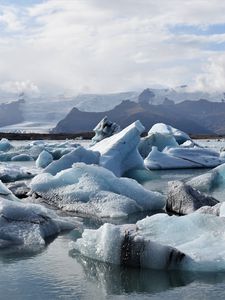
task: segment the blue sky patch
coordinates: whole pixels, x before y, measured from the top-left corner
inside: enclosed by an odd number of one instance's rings
[[[199,35],[203,35],[207,36],[208,35],[221,34],[225,34],[225,23],[221,24],[216,24],[204,26],[200,26],[188,25],[183,24],[172,26],[169,28],[170,32],[174,33],[175,34],[182,34]]]

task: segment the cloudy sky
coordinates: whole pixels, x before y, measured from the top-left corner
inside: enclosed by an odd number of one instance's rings
[[[71,92],[113,92],[139,89],[150,86],[175,86],[188,83],[193,89],[208,90],[225,90],[225,1],[220,0],[84,0],[0,0],[0,89],[7,91],[18,91],[54,93]]]

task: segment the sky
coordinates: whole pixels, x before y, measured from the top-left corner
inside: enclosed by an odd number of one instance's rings
[[[61,93],[106,93],[137,90],[148,87],[174,87],[188,83],[191,90],[212,91],[225,91],[225,20],[224,16],[225,6],[225,1],[221,0],[118,0],[111,1],[100,0],[0,0],[0,91],[11,92],[25,92],[32,95],[43,93],[55,95]]]

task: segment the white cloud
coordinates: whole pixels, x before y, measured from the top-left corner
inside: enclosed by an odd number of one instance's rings
[[[23,8],[17,6],[0,6],[0,23],[5,24],[5,28],[0,31],[0,82],[32,82],[43,90],[56,93],[66,90],[73,90],[80,93],[88,88],[90,92],[111,92],[145,87],[154,84],[176,85],[192,82],[197,73],[202,73],[202,68],[215,54],[207,48],[208,43],[215,44],[225,41],[225,35],[202,36],[172,33],[169,29],[171,25],[182,24],[201,26],[224,22],[225,2],[220,0],[170,0],[118,0],[114,1],[96,0],[66,0],[53,0]],[[204,71],[204,75],[197,76],[197,85],[200,87],[201,78],[209,76],[211,71]],[[201,84],[202,88],[206,88],[204,84]]]
[[[195,88],[199,90],[210,91],[218,91],[225,92],[225,84],[224,86],[225,80],[225,55],[223,52],[223,54],[215,56],[210,58],[203,68],[203,72],[197,75],[196,78],[196,84]]]
[[[38,96],[40,92],[38,88],[33,82],[27,81],[5,81],[0,84],[0,91],[11,94],[17,94],[24,93],[29,96],[33,97]]]

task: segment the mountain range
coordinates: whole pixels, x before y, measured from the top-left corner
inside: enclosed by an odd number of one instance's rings
[[[140,118],[147,130],[156,122],[163,122],[167,123],[191,133],[214,134],[224,134],[224,118],[223,114],[224,110],[225,94],[221,92],[214,92],[210,93],[200,92],[192,92],[188,86],[184,85],[174,88],[148,88],[142,91],[136,91],[106,94],[82,94],[75,96],[71,94],[64,94],[56,96],[52,96],[44,94],[36,98],[21,94],[19,100],[0,104],[0,131],[5,132],[38,132],[47,133],[50,129],[54,132],[72,132],[91,131],[100,120],[106,115],[113,121],[116,121],[121,127],[125,127],[130,122]],[[10,95],[6,95],[8,100]]]
[[[162,122],[171,125],[184,131],[190,134],[225,134],[225,102],[212,102],[207,100],[201,99],[197,101],[192,101],[188,100],[178,103],[174,103],[173,101],[166,99],[163,104],[154,105],[146,101],[135,102],[128,100],[126,100],[112,109],[104,112],[84,112],[74,107],[65,118],[60,121],[52,131],[54,133],[73,133],[87,131],[92,131],[95,126],[104,116],[108,116],[110,120],[117,123],[123,128],[138,119],[143,123],[147,132],[155,123]]]

